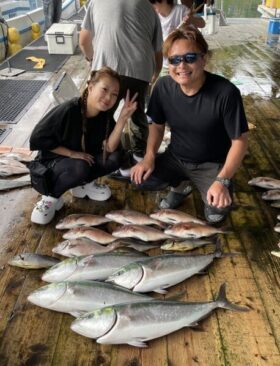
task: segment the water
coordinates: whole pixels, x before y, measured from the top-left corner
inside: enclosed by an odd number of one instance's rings
[[[257,10],[258,5],[262,4],[261,0],[216,0],[215,3],[216,8],[221,9],[221,5],[223,2],[223,9],[226,16],[226,17],[231,18],[259,18],[260,14]]]

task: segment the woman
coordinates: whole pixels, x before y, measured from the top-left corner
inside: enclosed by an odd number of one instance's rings
[[[129,90],[116,124],[111,111],[116,102],[120,86],[120,79],[118,74],[108,67],[104,67],[97,71],[92,71],[87,87],[80,98],[75,98],[56,107],[52,110],[35,126],[30,139],[30,150],[40,150],[34,162],[30,166],[32,185],[36,190],[43,194],[42,199],[36,204],[31,216],[31,221],[40,224],[47,224],[53,219],[56,211],[62,208],[63,202],[61,195],[73,187],[72,194],[76,197],[88,197],[95,200],[107,200],[110,196],[110,190],[91,182],[97,178],[105,175],[119,168],[122,152],[119,148],[122,131],[127,121],[136,109],[137,105],[135,101],[137,94],[130,99]],[[44,179],[36,174],[38,170],[38,163],[40,168],[47,171]],[[31,167],[37,164],[36,170]]]

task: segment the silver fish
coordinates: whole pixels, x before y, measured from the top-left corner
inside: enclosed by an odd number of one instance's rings
[[[271,254],[277,257],[280,257],[280,251],[271,251]]]
[[[118,303],[151,301],[154,299],[145,295],[135,293],[126,289],[108,283],[92,281],[77,281],[69,282],[65,281],[50,284],[42,287],[32,292],[28,297],[28,301],[36,305],[52,310],[68,313],[76,317],[105,306],[113,305]]]
[[[172,226],[174,227],[169,228],[164,231],[166,234],[181,238],[185,238],[186,239],[191,238],[198,239],[196,238],[206,237],[214,235],[218,233],[225,233],[225,230],[214,227],[208,225],[204,225],[193,223],[179,223],[181,224],[176,224]]]
[[[156,219],[165,223],[173,224],[182,223],[187,223],[192,222],[200,224],[206,224],[205,221],[200,220],[193,216],[187,213],[178,210],[172,209],[162,209],[150,215],[150,217]]]
[[[278,222],[274,228],[275,231],[279,233],[280,233],[280,223],[279,224]]]
[[[157,225],[161,226],[161,223],[145,214],[137,211],[131,210],[115,210],[107,213],[105,216],[109,219],[121,224],[125,225],[129,224],[142,225]]]
[[[66,239],[75,239],[83,237],[97,242],[101,244],[107,244],[112,242],[116,240],[116,238],[110,234],[102,230],[95,228],[82,227],[78,227],[78,228],[71,229],[65,233],[63,234],[63,238]]]
[[[277,220],[280,220],[280,215],[277,215]]]
[[[167,240],[161,247],[162,250],[171,251],[187,251],[195,249],[204,246],[208,244],[213,244],[213,240],[201,239],[188,239],[181,241],[173,240],[169,241]]]
[[[170,238],[170,236],[157,229],[148,226],[142,225],[125,225],[116,230],[111,234],[114,236],[120,238],[126,238],[130,237],[139,239],[145,241],[156,241],[165,239]]]
[[[273,207],[276,208],[280,208],[280,200],[278,200],[271,203],[272,208]]]
[[[3,191],[18,188],[30,185],[31,183],[30,176],[25,176],[24,179],[0,179],[0,191]]]
[[[249,181],[248,182],[249,185],[254,186],[255,186],[266,189],[280,189],[280,180],[278,179],[273,178],[269,177],[257,177],[255,178],[254,178]]]
[[[73,281],[88,280],[104,280],[118,268],[133,261],[139,260],[145,257],[145,254],[116,253],[106,253],[104,254],[99,254],[82,257],[69,258],[52,267],[43,274],[42,279],[47,282]]]
[[[274,201],[280,200],[280,189],[276,189],[272,190],[269,190],[265,192],[262,194],[262,198],[265,200],[269,200]]]
[[[165,289],[179,283],[192,276],[201,272],[212,263],[213,260],[217,257],[221,257],[223,254],[221,250],[217,248],[216,252],[205,255],[184,255],[178,254],[162,255],[145,258],[134,263],[128,264],[116,270],[106,281],[116,284],[136,292],[148,292],[152,291],[163,294],[167,292]]]
[[[170,301],[159,301],[143,302],[128,304],[121,304],[105,307],[86,314],[82,317],[75,319],[71,325],[72,330],[84,336],[91,338],[96,339],[97,343],[106,344],[128,344],[137,347],[147,347],[145,342],[157,338],[164,336],[184,327],[191,327],[196,326],[198,321],[208,316],[214,310],[218,308],[222,308],[234,311],[239,311],[244,312],[250,309],[236,305],[229,302],[226,297],[225,284],[220,287],[218,295],[214,301],[190,303],[186,302]]]
[[[71,229],[79,227],[87,227],[96,226],[109,222],[110,220],[105,217],[100,215],[86,214],[71,214],[60,220],[56,226],[56,229]]]
[[[49,256],[40,254],[32,253],[24,253],[17,255],[9,260],[8,263],[9,265],[27,269],[33,269],[48,268],[60,262],[60,260],[56,258]]]

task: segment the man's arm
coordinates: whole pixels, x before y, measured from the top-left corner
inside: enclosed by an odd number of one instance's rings
[[[82,28],[80,32],[79,41],[79,45],[87,61],[91,62],[93,58],[93,51],[92,38],[93,40],[92,32],[86,29],[84,29]]]
[[[152,77],[151,84],[154,84],[156,81],[159,75],[162,68],[163,58],[163,56],[162,51],[157,51],[159,52],[155,52],[155,69],[154,73]]]
[[[143,160],[134,166],[131,170],[131,180],[137,184],[141,184],[143,180],[146,180],[150,175],[154,169],[154,163],[156,155],[158,151],[163,138],[164,134],[165,125],[161,125],[153,123],[149,125],[149,134],[147,142],[147,146],[146,153]]]
[[[248,145],[248,132],[244,133],[237,139],[232,140],[232,145],[228,152],[225,163],[218,175],[218,177],[231,179],[239,168],[246,153]],[[219,208],[223,208],[230,205],[232,202],[228,189],[219,181],[214,181],[210,187],[207,193],[207,200],[208,204]]]

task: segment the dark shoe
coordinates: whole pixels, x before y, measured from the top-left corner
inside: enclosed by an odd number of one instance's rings
[[[167,188],[169,184],[167,182],[163,182],[163,181],[155,177],[149,177],[147,180],[140,184],[134,184],[136,183],[132,182],[133,187],[138,190],[149,191],[159,191],[163,190]]]
[[[108,177],[112,179],[124,181],[129,181],[130,183],[130,176],[126,176],[122,175],[120,170],[119,169],[109,174]]]
[[[164,209],[174,209],[181,205],[186,197],[192,192],[192,188],[189,184],[184,190],[184,193],[180,193],[172,191],[169,192],[166,197],[162,199],[159,205],[159,208]]]
[[[227,209],[221,209],[213,208],[209,206],[205,206],[204,209],[204,215],[207,222],[211,224],[215,224],[220,222],[224,220],[226,218],[227,214],[230,211]]]

